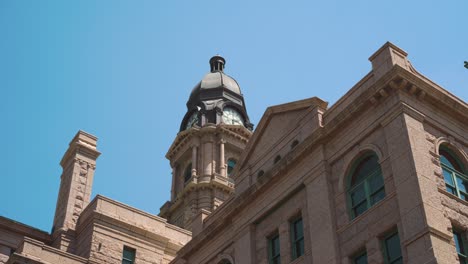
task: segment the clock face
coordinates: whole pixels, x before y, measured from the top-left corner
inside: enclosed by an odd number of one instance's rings
[[[244,125],[243,119],[240,113],[234,109],[229,107],[227,107],[223,109],[223,121],[225,124],[236,125]]]
[[[192,126],[198,122],[198,113],[196,112],[194,112],[189,118],[186,125],[186,129],[190,129]]]

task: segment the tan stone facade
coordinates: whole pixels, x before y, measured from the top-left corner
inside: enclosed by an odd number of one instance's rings
[[[127,253],[134,257],[134,263],[215,264],[318,263],[322,264],[383,263],[463,263],[463,252],[457,253],[455,242],[468,249],[468,151],[468,105],[416,71],[408,60],[404,51],[389,42],[369,58],[373,69],[332,106],[316,97],[267,108],[254,133],[240,125],[210,124],[192,127],[180,132],[166,155],[173,169],[173,182],[170,200],[161,209],[161,218],[98,195],[91,201],[90,196],[96,161],[99,155],[96,137],[80,131],[73,140],[61,163],[63,170],[52,235],[4,218],[0,218],[0,263],[122,263]],[[227,162],[231,159],[236,161],[235,169],[228,174]]]
[[[204,219],[202,232],[194,232],[194,238],[180,250],[173,263],[275,263],[275,256],[285,263],[389,263],[391,242],[399,240],[398,247],[401,252],[392,263],[459,263],[452,232],[454,228],[466,239],[468,226],[468,202],[448,192],[442,171],[440,149],[448,148],[466,169],[468,162],[468,105],[417,72],[407,59],[407,53],[388,42],[371,57],[372,71],[330,108],[317,97],[272,107],[267,110],[246,148],[235,172],[235,194],[216,211]],[[351,197],[350,181],[356,164],[370,153],[378,159],[379,173],[382,178],[382,198],[354,217]],[[304,249],[296,259],[292,224],[298,217],[302,219]],[[280,247],[272,250],[272,243],[276,243]],[[365,181],[367,187],[374,183]]]

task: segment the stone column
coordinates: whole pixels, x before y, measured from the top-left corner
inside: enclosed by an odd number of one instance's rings
[[[222,116],[223,114],[223,112],[221,108],[218,107],[214,110],[216,110],[216,124],[219,124],[223,122]]]
[[[174,164],[172,167],[172,180],[171,197],[171,201],[175,200],[177,190],[176,183],[177,183],[176,180],[177,174],[176,170],[176,166]]]
[[[192,147],[192,177],[196,176],[197,172],[197,147],[198,146],[194,145]]]
[[[220,145],[220,167],[219,165],[220,170],[220,174],[225,177],[226,177],[226,170],[225,157],[225,153],[224,144],[225,142],[222,138],[219,143]]]
[[[205,176],[210,175],[212,175],[212,171],[213,155],[213,150],[212,145],[213,143],[211,139],[208,139],[210,140],[204,143],[203,142],[204,148],[204,158],[203,162],[204,166],[204,174]]]

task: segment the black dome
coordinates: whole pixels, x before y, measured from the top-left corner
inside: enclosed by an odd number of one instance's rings
[[[205,90],[219,88],[224,88],[237,94],[241,95],[240,87],[236,80],[221,71],[214,71],[216,72],[211,72],[205,75],[203,79],[193,88],[191,95],[201,90]]]
[[[218,124],[223,122],[223,115],[225,107],[233,108],[242,118],[244,126],[252,131],[253,126],[250,122],[247,113],[243,96],[239,85],[236,80],[223,72],[226,61],[223,57],[216,55],[210,59],[210,72],[206,74],[203,78],[192,90],[187,105],[187,112],[181,124],[181,131],[193,125],[203,126],[209,123],[214,124]]]

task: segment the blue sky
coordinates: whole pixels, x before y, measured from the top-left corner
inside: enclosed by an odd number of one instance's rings
[[[208,60],[215,54],[221,54],[227,61],[225,71],[240,83],[251,121],[256,125],[268,106],[316,96],[332,104],[372,69],[368,57],[388,40],[409,52],[409,58],[416,69],[463,100],[468,98],[468,69],[463,68],[463,61],[468,59],[466,20],[467,1],[191,1],[121,1],[115,0],[83,1],[40,1],[4,0],[0,3],[0,88],[2,96],[0,137],[3,147],[0,156],[2,190],[0,194],[0,215],[49,231],[52,225],[61,172],[59,162],[73,136],[81,129],[99,137],[98,149],[103,153],[98,160],[92,196],[98,193],[154,214],[170,196],[171,170],[165,154],[176,135],[186,109],[185,104],[192,88],[209,70]]]

